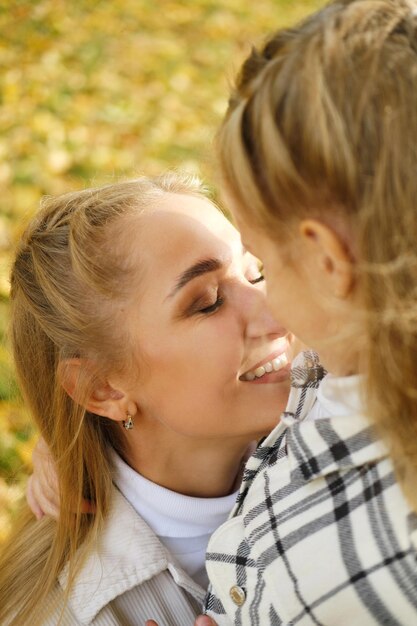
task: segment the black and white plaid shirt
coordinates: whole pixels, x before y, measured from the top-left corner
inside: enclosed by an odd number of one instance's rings
[[[375,624],[417,626],[417,517],[409,508],[395,479],[391,462],[382,442],[376,438],[371,425],[365,416],[356,413],[346,417],[326,417],[315,420],[304,419],[313,405],[323,372],[314,353],[306,352],[296,360],[292,373],[292,388],[288,406],[279,425],[260,445],[247,464],[238,500],[230,519],[215,532],[210,541],[207,554],[207,569],[212,585],[207,595],[205,610],[221,625],[259,626],[276,625],[368,626]]]

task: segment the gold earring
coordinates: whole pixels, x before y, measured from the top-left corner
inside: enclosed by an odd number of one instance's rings
[[[132,417],[127,411],[126,416],[126,420],[123,420],[123,426],[126,430],[130,430],[133,429],[134,425],[134,422]]]

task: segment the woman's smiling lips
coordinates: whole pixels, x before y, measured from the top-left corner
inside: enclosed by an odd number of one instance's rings
[[[260,382],[264,383],[269,382],[278,382],[287,378],[290,370],[290,365],[288,357],[285,351],[289,347],[287,341],[285,346],[279,350],[276,351],[257,363],[239,377],[239,380],[243,382]]]

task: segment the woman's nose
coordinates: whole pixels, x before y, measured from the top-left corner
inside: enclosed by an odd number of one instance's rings
[[[283,336],[288,332],[273,316],[268,307],[265,292],[256,287],[252,292],[250,299],[248,299],[246,310],[246,333],[248,337],[255,338],[261,337],[267,335]]]

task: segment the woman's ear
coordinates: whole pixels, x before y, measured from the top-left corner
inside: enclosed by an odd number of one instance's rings
[[[354,285],[354,262],[348,246],[341,236],[334,230],[322,222],[314,219],[306,219],[301,221],[299,228],[300,236],[309,247],[311,253],[316,260],[315,267],[320,275],[318,278],[322,285],[324,279],[329,288],[331,294],[338,299],[346,299],[350,294]]]
[[[58,369],[58,375],[62,386],[68,395],[76,402],[83,405],[88,411],[108,418],[120,422],[125,419],[127,413],[135,415],[137,410],[124,392],[111,386],[108,381],[103,379],[96,374],[96,369],[94,364],[91,360],[82,358],[63,359],[59,364]]]

